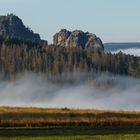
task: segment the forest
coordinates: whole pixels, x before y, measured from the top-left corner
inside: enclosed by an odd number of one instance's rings
[[[7,37],[2,37],[1,35],[0,40],[0,79],[5,80],[12,80],[16,79],[16,76],[21,73],[32,72],[39,74],[44,74],[50,79],[59,79],[64,80],[69,77],[69,73],[71,73],[75,77],[74,73],[76,73],[78,79],[78,73],[83,73],[81,72],[88,73],[94,73],[94,74],[103,72],[107,72],[112,73],[116,75],[120,74],[121,75],[127,75],[135,77],[140,77],[140,58],[135,56],[130,55],[126,55],[121,52],[117,54],[106,53],[105,51],[99,49],[91,48],[83,49],[76,47],[68,46],[70,47],[65,47],[52,45],[48,45],[46,41],[39,42],[26,40]]]

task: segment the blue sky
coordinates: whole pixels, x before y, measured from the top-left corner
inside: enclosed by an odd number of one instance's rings
[[[46,39],[50,42],[52,41],[52,37],[54,33],[58,32],[60,29],[65,28],[69,30],[73,30],[78,29],[85,31],[93,32],[103,40],[103,42],[136,42],[134,41],[140,42],[140,0],[0,0],[0,15],[4,15],[8,13],[13,13],[20,17],[23,21],[25,25],[30,27],[34,31],[40,34],[42,39]]]

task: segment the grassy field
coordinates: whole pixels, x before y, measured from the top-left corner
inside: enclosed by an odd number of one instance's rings
[[[30,140],[59,140],[97,140],[140,140],[140,112],[115,111],[88,110],[72,109],[64,108],[60,109],[52,108],[30,108],[8,107],[0,107],[0,140],[25,140],[23,139]]]
[[[38,108],[24,108],[0,107],[0,127],[3,128],[17,128],[15,127],[24,128],[80,128],[97,128],[112,127],[110,128],[119,127],[139,127],[140,125],[140,112],[135,112],[113,111],[109,111],[89,110],[72,109],[64,108],[60,109]]]
[[[0,140],[140,140],[140,135],[131,135],[127,134],[129,135],[115,135],[99,136],[80,136],[82,135],[76,136],[56,136],[40,137],[16,137],[12,138],[8,137],[0,138]]]
[[[116,129],[14,129],[0,130],[0,140],[47,140],[45,139],[50,140],[139,140],[140,138],[140,129],[136,128],[126,128],[118,129],[114,128]]]

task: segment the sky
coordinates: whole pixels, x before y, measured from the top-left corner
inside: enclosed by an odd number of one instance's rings
[[[5,15],[9,13],[12,13],[16,15],[21,18],[24,24],[29,27],[35,32],[39,33],[42,39],[48,40],[50,44],[52,41],[53,35],[61,29],[65,28],[69,30],[73,30],[77,29],[91,32],[95,34],[101,38],[104,43],[109,42],[140,42],[140,0],[0,0],[0,15]]]

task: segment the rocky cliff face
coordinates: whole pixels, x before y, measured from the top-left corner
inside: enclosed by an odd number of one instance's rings
[[[90,48],[90,47],[103,49],[104,51],[104,47],[102,41],[94,34],[87,32],[86,33],[82,31],[78,30],[76,30],[72,32],[69,31],[65,29],[61,29],[63,30],[59,30],[61,31],[57,33],[53,36],[53,41],[54,45],[66,47],[79,47],[84,49],[85,48]]]
[[[29,29],[30,28],[25,27],[21,19],[16,16],[12,14],[5,16],[0,16],[0,35],[5,36],[9,36],[9,37],[22,39],[33,40],[40,41],[40,37],[39,34],[33,33],[34,32]]]

